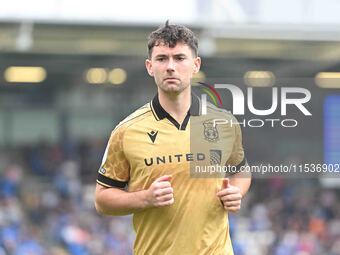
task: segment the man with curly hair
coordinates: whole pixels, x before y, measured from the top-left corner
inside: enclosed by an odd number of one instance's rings
[[[95,198],[95,204],[98,212],[105,215],[122,215],[133,214],[133,222],[136,235],[134,246],[134,255],[205,255],[209,254],[218,255],[234,254],[229,233],[228,212],[237,212],[241,206],[241,200],[250,187],[250,177],[240,177],[238,172],[229,178],[193,178],[190,173],[190,164],[206,160],[209,152],[192,152],[190,126],[198,123],[199,128],[205,128],[199,121],[202,116],[199,98],[191,94],[191,77],[200,70],[201,59],[198,55],[198,41],[193,32],[184,26],[170,25],[167,21],[166,24],[150,34],[148,44],[148,58],[145,63],[148,74],[154,78],[158,92],[151,102],[143,106],[119,123],[113,131],[109,140],[98,175]],[[220,128],[220,136],[225,138],[217,150],[212,150],[214,157],[224,165],[231,165],[238,169],[246,165],[240,126]],[[231,114],[217,108],[209,107],[208,111],[217,116],[222,115],[227,118],[235,119]],[[206,144],[212,144],[213,138]]]

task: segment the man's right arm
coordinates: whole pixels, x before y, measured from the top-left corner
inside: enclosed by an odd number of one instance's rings
[[[158,178],[152,183],[148,189],[139,191],[132,192],[128,192],[124,190],[117,188],[111,187],[109,188],[99,184],[96,185],[95,200],[95,206],[98,213],[106,215],[115,215],[115,216],[131,214],[147,208],[154,207],[168,206],[174,203],[173,190],[170,181],[172,176],[166,175]]]

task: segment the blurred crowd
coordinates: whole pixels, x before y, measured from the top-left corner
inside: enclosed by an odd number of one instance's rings
[[[340,255],[340,190],[324,189],[319,185],[319,180],[315,179],[286,179],[274,178],[276,179],[263,180],[255,179],[254,184],[247,198],[246,204],[243,208],[240,215],[230,217],[232,229],[235,251],[236,255],[258,255],[262,254],[275,255]]]
[[[3,151],[0,154],[0,254],[27,255],[103,255],[132,254],[132,247],[134,236],[131,226],[131,217],[104,217],[97,214],[93,205],[94,185],[105,144],[100,141],[90,141],[79,145],[53,146],[42,144],[37,146]]]
[[[132,254],[134,235],[130,217],[104,217],[97,214],[93,205],[94,186],[98,169],[105,146],[105,142],[96,140],[79,144],[53,145],[42,144],[0,151],[0,255],[8,254],[13,255],[128,255]],[[317,179],[297,180],[276,178],[274,179],[254,179],[250,192],[244,199],[241,212],[229,217],[233,242],[236,255],[340,255],[340,216],[339,189],[322,189]]]

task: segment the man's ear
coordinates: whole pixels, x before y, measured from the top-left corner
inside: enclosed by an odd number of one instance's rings
[[[196,57],[196,59],[194,61],[194,72],[195,74],[199,72],[201,64],[201,58],[200,57]]]
[[[152,64],[151,60],[150,59],[146,59],[145,61],[145,65],[148,73],[149,73],[149,75],[153,77]]]

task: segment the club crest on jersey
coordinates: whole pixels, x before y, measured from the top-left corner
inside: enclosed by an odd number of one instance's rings
[[[209,141],[210,142],[215,142],[219,140],[219,136],[218,131],[215,125],[215,128],[212,121],[206,121],[203,123],[204,127],[204,135],[205,139]]]

